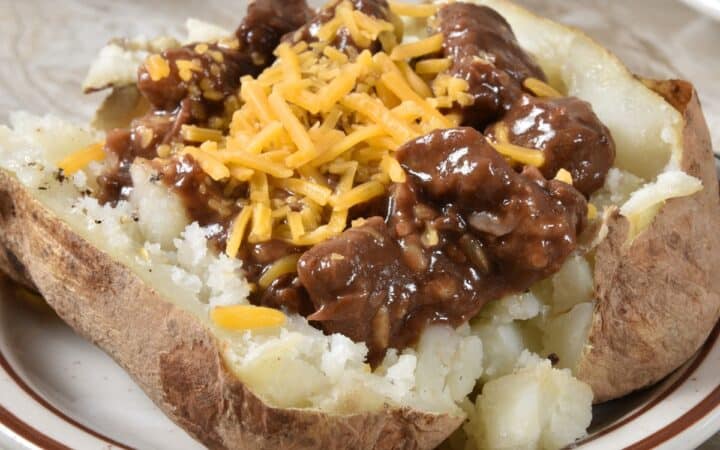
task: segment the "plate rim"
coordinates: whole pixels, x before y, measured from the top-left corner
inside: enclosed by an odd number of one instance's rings
[[[648,450],[669,444],[684,433],[694,429],[701,420],[711,418],[711,428],[714,433],[720,424],[720,380],[718,380],[710,392],[696,402],[686,411],[675,414],[659,429],[647,436],[638,436],[636,441],[625,447],[629,450]],[[612,432],[631,426],[634,421],[662,403],[669,396],[680,388],[698,369],[706,360],[711,351],[720,345],[720,321],[714,328],[702,346],[685,366],[677,369],[681,371],[677,379],[657,396],[604,429],[573,444],[572,448],[582,450],[586,444],[597,444],[608,438]],[[0,348],[0,372],[7,374],[7,380],[0,379],[0,385],[10,381],[46,411],[103,447],[103,448],[128,450],[134,447],[111,438],[83,424],[64,413],[28,384],[13,366]],[[34,447],[50,450],[66,450],[72,448],[54,436],[45,433],[32,423],[17,416],[12,406],[0,398],[0,432],[18,442],[25,442]]]
[[[132,450],[132,447],[117,441],[83,424],[64,413],[36,390],[32,388],[22,376],[18,373],[0,349],[0,368],[14,384],[48,412],[79,431],[88,435],[112,449]],[[48,450],[65,449],[72,450],[67,445],[44,433],[29,423],[19,418],[9,410],[7,405],[0,401],[0,425],[16,434],[16,436]]]

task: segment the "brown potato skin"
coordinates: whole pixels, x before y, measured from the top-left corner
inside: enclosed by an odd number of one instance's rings
[[[76,234],[61,220],[44,206],[9,172],[0,169],[0,268],[14,279],[39,291],[61,318],[81,335],[105,351],[129,373],[151,399],[173,420],[199,441],[213,449],[428,449],[435,448],[461,424],[464,417],[424,413],[405,408],[342,416],[304,410],[274,408],[265,404],[241,383],[224,365],[218,341],[193,315],[165,300],[129,269],[94,247]]]
[[[677,80],[644,82],[684,115],[682,170],[702,180],[704,188],[693,196],[669,200],[661,209],[649,227],[627,245],[628,221],[616,212],[609,220],[609,233],[596,249],[594,275],[596,304],[587,347],[575,370],[577,377],[592,386],[596,404],[616,398],[657,382],[688,360],[700,347],[714,327],[720,315],[720,200],[718,193],[718,180],[708,131],[696,93],[690,83]]]

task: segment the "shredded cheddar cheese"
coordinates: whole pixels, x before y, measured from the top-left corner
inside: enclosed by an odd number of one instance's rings
[[[245,198],[237,199],[239,211],[231,223],[225,250],[229,256],[236,256],[243,243],[280,239],[297,246],[313,245],[338,235],[348,228],[349,209],[385,194],[390,184],[406,182],[407,176],[394,153],[403,144],[436,129],[457,126],[461,120],[460,114],[448,112],[458,105],[467,106],[473,102],[467,81],[450,75],[451,59],[435,57],[443,45],[442,33],[412,42],[403,42],[402,22],[394,19],[392,23],[364,14],[346,0],[338,4],[335,16],[317,29],[317,42],[282,43],[275,50],[276,61],[256,77],[243,76],[238,94],[225,99],[226,116],[205,127],[185,125],[180,129],[184,144],[163,147],[163,158],[178,153],[191,155],[212,179],[223,182],[225,195],[232,195],[241,186],[247,186]],[[498,129],[493,146],[508,159],[520,163],[538,166],[545,162],[541,151],[516,146],[507,141],[507,130]],[[391,10],[397,15],[424,18],[436,13],[439,6],[432,4],[409,4],[390,1]],[[295,270],[297,257],[280,259],[262,275],[258,287],[265,288],[280,276]],[[340,28],[361,48],[368,48],[372,42],[380,42],[383,51],[342,51],[333,44]],[[68,171],[83,167],[87,162],[104,156],[100,146],[71,157],[66,164]],[[167,60],[157,57],[146,60],[147,71],[154,77],[168,76]],[[194,61],[177,60],[179,77],[191,79],[201,68]],[[529,78],[525,88],[545,95],[549,94],[548,86]],[[215,310],[219,321],[240,321],[234,312]],[[429,228],[424,239],[429,246],[436,242],[437,232]],[[206,44],[197,44],[196,51],[217,58]],[[251,326],[243,322],[230,327],[242,329]],[[209,89],[204,89],[203,94],[216,95]],[[557,178],[566,181],[567,177],[562,172]]]
[[[233,222],[226,245],[226,254],[232,258],[236,257],[244,236],[248,224],[251,218],[252,210],[251,206],[245,206],[238,215]]]
[[[388,155],[383,155],[380,165],[382,169],[388,176],[392,182],[397,183],[402,183],[406,181],[406,175],[404,170],[396,159]]]
[[[145,67],[152,80],[157,82],[169,76],[170,74],[170,67],[168,61],[160,55],[155,54],[148,57],[145,63]]]
[[[222,140],[223,136],[222,132],[218,130],[206,128],[203,128],[191,125],[182,125],[181,130],[181,135],[184,140],[189,142],[200,143],[207,141],[218,141]]]
[[[535,78],[530,77],[523,80],[523,86],[535,95],[539,97],[557,98],[562,96],[562,94],[554,88],[548,84],[540,80]]]
[[[266,203],[262,202],[258,202],[253,205],[251,230],[248,239],[249,243],[257,243],[270,240],[272,236],[272,211]]]
[[[357,186],[347,192],[335,197],[331,197],[330,200],[331,205],[337,210],[345,210],[357,205],[368,201],[384,193],[386,187],[377,181],[369,181]]]
[[[415,69],[416,73],[420,75],[437,74],[445,71],[450,68],[452,61],[448,58],[441,58],[437,59],[427,59],[416,62]]]
[[[598,213],[597,209],[595,205],[591,203],[588,203],[588,210],[587,214],[589,220],[595,220],[597,217]]]
[[[438,52],[442,49],[443,41],[443,35],[439,33],[430,37],[414,42],[399,45],[394,48],[390,56],[394,60],[407,60]]]
[[[192,147],[186,147],[184,153],[192,156],[199,164],[203,171],[209,175],[214,181],[222,180],[230,176],[230,170],[219,160],[212,154],[204,150]]]
[[[557,173],[554,179],[565,183],[571,185],[573,184],[573,180],[572,176],[570,172],[566,170],[561,168]]]
[[[104,142],[100,142],[91,145],[76,152],[71,154],[61,161],[58,165],[65,175],[72,175],[80,170],[84,169],[89,164],[94,161],[99,161],[105,159]]]
[[[272,283],[273,281],[282,276],[291,273],[295,273],[297,270],[297,264],[301,254],[292,254],[281,258],[268,267],[261,276],[258,281],[259,286],[264,289],[268,288]]]
[[[270,308],[251,305],[236,305],[214,308],[210,313],[210,317],[215,324],[228,330],[235,331],[240,331],[264,328],[271,328],[280,327],[284,325],[287,319],[284,313],[277,309]]]
[[[520,163],[536,167],[540,167],[544,164],[545,160],[543,153],[541,151],[527,148],[508,143],[505,143],[488,141],[497,152],[511,159]]]

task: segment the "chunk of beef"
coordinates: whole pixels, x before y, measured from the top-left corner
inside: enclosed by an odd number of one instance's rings
[[[159,79],[153,79],[145,64],[140,67],[138,73],[138,88],[156,110],[171,112],[177,109],[183,100],[188,99],[192,102],[191,113],[196,122],[203,122],[219,108],[221,113],[224,99],[230,95],[235,94],[240,84],[240,77],[247,74],[256,75],[261,71],[263,66],[255,65],[249,55],[235,49],[226,48],[218,44],[203,44],[199,47],[193,45],[165,50],[161,55],[170,68],[168,75]],[[182,71],[178,64],[189,65],[193,67]]]
[[[313,16],[313,11],[307,4],[306,0],[256,0],[249,4],[245,19],[235,33],[240,42],[240,50],[245,54],[249,55],[254,64],[260,69],[270,65],[274,59],[273,53],[283,36],[304,26]]]
[[[408,174],[408,182],[392,187],[386,220],[377,217],[332,239],[315,246],[302,256],[298,268],[300,281],[306,288],[317,311],[308,318],[320,322],[325,331],[342,333],[355,340],[368,343],[371,364],[379,363],[388,347],[402,348],[412,344],[429,323],[445,323],[457,326],[474,317],[487,301],[512,293],[521,292],[556,271],[575,247],[576,237],[583,224],[587,206],[584,197],[569,184],[545,180],[537,169],[528,169],[519,175],[487,142],[482,134],[470,128],[437,131],[404,145],[396,155]]]
[[[132,121],[128,129],[113,129],[106,135],[105,150],[108,160],[106,164],[107,169],[98,177],[98,183],[100,190],[98,195],[100,202],[114,204],[119,200],[128,198],[132,185],[129,169],[136,158],[154,159],[157,155],[157,147],[162,144],[169,144],[176,139],[182,125],[190,121],[190,101],[184,101],[176,112],[154,111]]]
[[[399,149],[397,158],[410,177],[408,183],[416,187],[429,203],[457,210],[473,236],[478,239],[493,271],[501,278],[520,291],[558,270],[568,255],[574,250],[577,235],[583,226],[587,210],[587,204],[582,194],[569,185],[558,181],[547,181],[536,170],[527,169],[521,174],[516,173],[506,160],[489,145],[482,134],[471,128],[461,128],[436,131],[408,143]]]
[[[438,27],[444,36],[443,51],[446,57],[452,58],[451,75],[468,81],[469,91],[475,102],[471,105],[461,109],[464,117],[463,124],[482,129],[490,122],[500,117],[522,92],[522,83],[527,76],[545,80],[544,73],[528,54],[520,47],[510,26],[504,18],[491,8],[474,4],[458,2],[444,5],[438,13]]]
[[[312,42],[317,41],[317,36],[318,32],[323,25],[335,18],[337,7],[341,4],[343,0],[336,0],[318,11],[318,12],[307,24],[293,33],[291,33],[285,38],[293,42],[297,42],[301,41]],[[395,19],[386,0],[351,0],[350,2],[353,8],[371,17],[391,22]],[[372,41],[369,46],[360,45],[354,41],[348,29],[343,26],[338,29],[335,39],[330,43],[341,51],[351,50],[358,51],[368,48],[373,52],[380,51],[380,43],[377,41]]]
[[[339,332],[358,342],[366,342],[370,350],[370,359],[376,362],[390,344],[393,331],[403,324],[399,321],[412,302],[413,294],[417,289],[412,273],[402,260],[402,251],[398,242],[389,235],[382,218],[376,217],[368,220],[363,226],[347,230],[340,236],[315,246],[305,253],[299,261],[298,268],[300,280],[307,289],[316,311],[308,319],[321,322],[324,329],[329,332]]]
[[[189,98],[193,103],[192,116],[199,121],[205,121],[209,112],[205,110],[217,103],[222,103],[227,96],[235,93],[240,83],[240,77],[244,75],[256,76],[274,61],[273,52],[283,35],[299,28],[309,20],[312,12],[304,0],[281,1],[277,0],[256,0],[248,6],[247,14],[236,32],[238,43],[237,49],[223,43],[194,44],[165,51],[160,55],[168,62],[170,75],[154,80],[144,64],[138,71],[138,87],[157,110],[174,111],[183,99]],[[178,62],[185,65],[192,64],[193,68],[184,71],[178,66]]]
[[[542,150],[546,161],[540,169],[545,178],[553,178],[560,168],[568,170],[572,175],[574,186],[587,197],[604,184],[605,178],[615,159],[615,145],[610,132],[595,114],[590,104],[575,97],[555,98],[538,98],[524,95],[514,104],[500,122],[488,128],[488,135],[494,139],[506,139],[513,144]]]

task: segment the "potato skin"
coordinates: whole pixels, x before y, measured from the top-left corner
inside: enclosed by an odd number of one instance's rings
[[[0,268],[14,279],[39,291],[62,319],[84,337],[103,349],[129,373],[153,401],[174,421],[202,443],[213,449],[430,449],[436,447],[461,424],[464,417],[424,413],[405,408],[344,416],[336,416],[305,410],[273,408],[265,404],[241,383],[224,365],[217,340],[194,316],[165,300],[128,268],[92,246],[32,196],[11,173],[0,169]]]
[[[628,221],[616,212],[608,221],[609,233],[596,249],[594,273],[594,284],[596,303],[587,346],[575,370],[576,375],[592,387],[596,404],[616,398],[659,381],[688,360],[700,348],[720,317],[720,234],[717,227],[720,222],[720,198],[718,194],[718,182],[709,135],[697,96],[692,85],[684,81],[644,81],[684,116],[682,170],[702,180],[704,189],[692,196],[670,200],[662,207],[650,226],[628,246]]]

